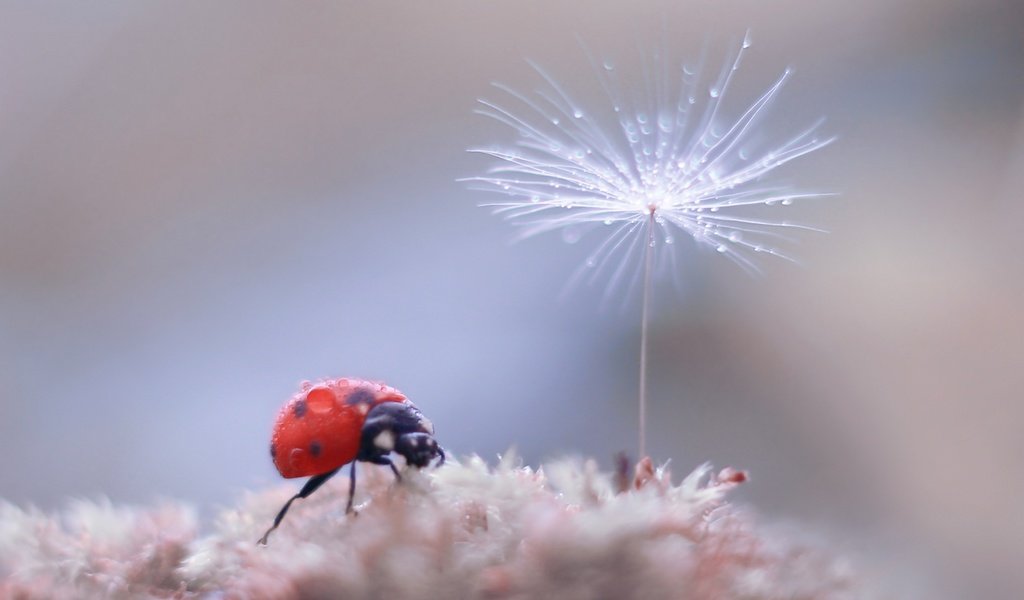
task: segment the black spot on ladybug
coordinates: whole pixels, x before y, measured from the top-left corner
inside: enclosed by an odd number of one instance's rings
[[[322,448],[321,444],[317,441],[311,441],[309,448],[310,453],[313,457],[317,457],[321,454]]]
[[[270,454],[272,458],[276,458],[277,448],[276,450],[276,445],[272,443],[270,446]]]
[[[301,399],[296,402],[293,408],[294,414],[296,418],[302,418],[306,414],[307,410],[307,405],[305,400]]]
[[[350,393],[345,400],[346,404],[350,405],[367,404],[372,404],[375,398],[375,396],[373,392],[364,388],[358,388]]]

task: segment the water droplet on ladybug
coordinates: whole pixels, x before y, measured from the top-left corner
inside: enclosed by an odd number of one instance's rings
[[[312,412],[319,414],[327,413],[333,410],[336,405],[336,397],[334,391],[328,387],[324,386],[311,389],[308,393],[305,403]]]
[[[301,468],[300,465],[304,458],[305,453],[303,449],[299,448],[292,448],[289,454],[288,461],[290,467],[294,470],[298,470]]]

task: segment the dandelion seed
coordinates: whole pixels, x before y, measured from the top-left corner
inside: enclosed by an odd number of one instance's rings
[[[529,96],[500,84],[494,84],[507,98],[502,102],[481,99],[479,113],[512,127],[518,137],[514,146],[470,149],[498,161],[485,175],[466,179],[481,189],[506,195],[506,200],[485,204],[519,228],[519,239],[560,230],[567,241],[577,242],[592,226],[601,226],[603,237],[570,282],[588,273],[591,282],[609,273],[608,294],[627,276],[628,265],[639,258],[643,267],[632,276],[643,279],[640,396],[640,452],[644,456],[646,342],[650,295],[656,253],[665,248],[669,263],[674,262],[674,234],[681,234],[731,260],[747,271],[759,272],[752,255],[764,253],[793,261],[779,246],[789,240],[788,231],[821,229],[763,216],[764,207],[787,206],[794,201],[825,197],[831,194],[798,191],[764,181],[773,170],[834,141],[817,135],[822,120],[780,142],[766,145],[756,127],[792,72],[788,69],[740,114],[726,120],[721,105],[750,41],[749,33],[715,76],[705,79],[700,68],[685,64],[671,75],[658,55],[644,68],[646,97],[625,93],[619,79],[617,64],[593,62],[593,71],[607,97],[611,114],[581,103],[540,67],[531,63],[546,85]]]

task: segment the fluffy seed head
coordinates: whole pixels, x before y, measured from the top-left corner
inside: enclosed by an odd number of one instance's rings
[[[486,204],[520,228],[520,239],[560,229],[567,242],[577,241],[588,229],[604,229],[605,236],[574,278],[591,269],[594,277],[610,267],[612,256],[622,256],[611,277],[611,289],[622,277],[629,262],[647,244],[662,246],[674,244],[678,233],[729,258],[749,271],[758,271],[752,255],[765,253],[793,260],[779,249],[779,242],[787,241],[786,230],[813,228],[764,215],[765,208],[830,194],[801,192],[765,180],[770,172],[833,141],[816,135],[821,120],[781,141],[766,143],[758,126],[791,73],[788,69],[744,111],[727,117],[721,104],[750,42],[749,33],[715,77],[702,76],[702,68],[685,64],[670,69],[657,54],[645,68],[647,95],[625,93],[614,63],[590,60],[609,106],[586,106],[537,65],[532,65],[545,83],[535,94],[525,95],[499,83],[494,86],[504,94],[504,101],[480,100],[479,113],[512,127],[517,137],[513,147],[492,146],[470,149],[498,160],[485,175],[466,179],[482,189],[503,194],[507,199]]]

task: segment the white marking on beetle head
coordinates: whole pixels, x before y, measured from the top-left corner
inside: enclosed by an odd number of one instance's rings
[[[374,446],[382,450],[390,451],[393,450],[395,441],[393,433],[388,430],[384,430],[377,435],[373,440]]]
[[[358,407],[359,412],[363,415],[367,414],[369,410],[369,404],[367,403],[360,403],[359,402]]]

